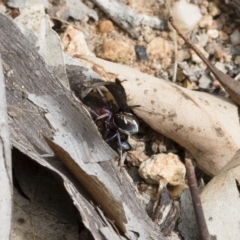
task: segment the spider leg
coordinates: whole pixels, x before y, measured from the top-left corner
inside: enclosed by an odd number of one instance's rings
[[[115,138],[116,136],[117,138],[117,136],[119,132],[115,134],[111,137],[107,139],[105,139],[106,142],[111,140]]]
[[[106,113],[102,115],[98,115],[98,116],[95,120],[96,123],[97,121],[106,117],[109,117],[109,113]]]
[[[83,106],[93,115],[98,118],[99,117],[101,116],[98,114],[93,110],[89,107],[85,105]]]
[[[119,131],[117,131],[117,136],[119,148],[120,159],[119,166],[121,167],[122,166],[125,159],[124,157],[123,159],[123,152],[121,143],[121,139]]]
[[[106,98],[102,91],[101,91],[99,87],[96,88],[98,92],[102,98],[105,105],[109,108],[107,99]]]

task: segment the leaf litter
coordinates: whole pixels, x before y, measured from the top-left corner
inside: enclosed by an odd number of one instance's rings
[[[141,73],[138,71],[122,65],[108,62],[92,56],[86,55],[83,50],[77,58],[85,67],[89,67],[96,71],[102,79],[109,81],[113,81],[117,78],[121,81],[128,97],[127,101],[129,105],[144,105],[141,107],[132,110],[154,130],[170,138],[188,150],[196,160],[197,166],[207,174],[212,176],[217,175],[230,160],[239,148],[240,143],[238,138],[239,132],[238,107],[228,99],[199,92],[193,92],[149,75],[155,74],[155,76],[164,76],[165,79],[171,77],[171,60],[172,56],[169,56],[161,62],[157,62],[150,58],[150,63],[137,62],[135,57],[123,59],[125,64],[139,69],[146,73]],[[98,54],[97,48],[101,49],[101,44],[109,37],[114,39],[119,36],[130,45],[133,44],[133,40],[116,32],[120,31],[117,26],[113,26],[118,30],[114,30],[107,36],[103,34],[100,38],[98,36],[87,41],[91,49]],[[147,35],[153,39],[156,37],[156,32],[150,30],[151,34],[145,34],[147,28],[140,30],[138,29],[144,38],[139,37],[136,43],[146,44],[152,40],[147,39]],[[208,4],[204,2],[203,6],[208,10],[204,15],[209,15],[214,17],[219,8],[213,1]],[[217,58],[221,61],[227,60],[229,56],[227,52],[222,52],[218,49],[214,49]],[[239,180],[239,173],[235,171],[233,179],[227,176],[223,176],[230,181],[226,188],[234,187],[234,179]],[[84,19],[82,23],[86,29],[82,33],[89,31],[88,24],[88,20]],[[96,24],[90,32],[95,36],[98,30]],[[168,36],[167,31],[163,31],[162,36],[167,39]],[[191,60],[188,66],[193,67],[194,58]],[[95,1],[96,6],[101,6],[101,1]],[[195,75],[194,81],[199,78],[189,70],[190,75]],[[183,48],[183,44],[178,38],[179,46]],[[137,31],[132,31],[134,37],[138,35]],[[203,200],[203,206],[207,201],[206,205],[211,200]],[[184,85],[184,81],[178,83],[179,86]],[[211,196],[211,193],[205,193],[205,196]],[[116,56],[115,61],[122,60]],[[95,42],[97,47],[92,48]],[[129,29],[124,26],[119,25],[125,29]],[[226,19],[226,14],[221,17]],[[96,43],[97,38],[101,43]],[[213,42],[209,41],[208,47]],[[170,49],[172,49],[170,41],[169,44]],[[207,86],[210,84],[204,84],[201,86]],[[212,234],[217,234],[213,230]],[[225,189],[222,189],[222,195]],[[208,192],[214,192],[213,189]],[[74,56],[74,52],[70,55]],[[190,82],[193,78],[189,78]]]

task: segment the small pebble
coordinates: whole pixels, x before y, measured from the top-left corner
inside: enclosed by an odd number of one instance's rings
[[[198,37],[197,35],[198,43],[199,45],[203,47],[205,47],[208,41],[208,35],[204,33],[202,35],[201,33]]]
[[[93,9],[94,7],[94,3],[92,1],[88,0],[83,2],[90,8]]]
[[[191,58],[193,62],[197,63],[201,63],[202,61],[196,53],[191,49],[190,50]],[[196,43],[197,48],[201,51],[206,58],[210,57],[209,56],[208,52],[205,51],[204,48],[197,44]]]
[[[147,61],[148,59],[147,53],[146,52],[146,48],[143,46],[137,46],[139,45],[135,46],[135,50],[140,61]]]
[[[238,29],[234,30],[234,31],[230,36],[231,43],[234,45],[236,45],[240,44],[240,33]]]
[[[203,0],[205,1],[202,1],[202,5],[206,7],[210,6],[209,5],[209,1],[205,0],[207,1]]]
[[[177,53],[177,60],[178,62],[182,62],[190,58],[191,56],[189,52],[189,49],[180,49]]]
[[[206,15],[208,12],[207,8],[205,6],[201,5],[200,8],[201,13],[202,15]]]
[[[171,185],[176,186],[184,183],[184,182],[186,171],[184,164],[180,161],[178,156],[172,153],[166,154],[161,153],[161,154],[154,155],[150,158],[142,163],[141,164],[138,171],[141,176],[146,180],[146,182],[154,184],[158,184],[160,180],[164,179]]]
[[[183,81],[183,87],[184,87],[191,90],[196,89],[197,89],[197,86],[195,82],[191,81],[190,81],[187,79]]]
[[[142,33],[144,40],[148,43],[153,39],[155,38],[155,34],[152,29],[153,28],[151,28],[148,26],[144,26],[143,29]]]
[[[145,150],[145,143],[136,139],[132,137],[131,136],[128,140],[128,141],[132,148],[133,149],[140,152],[144,152]]]
[[[237,55],[235,58],[234,62],[236,65],[240,65],[240,55]]]
[[[121,40],[108,40],[106,41],[105,41],[102,47],[102,51],[99,53],[98,54],[99,57],[109,60],[123,63],[130,59],[130,58],[134,53],[134,51],[133,46],[132,46],[125,41]]]
[[[180,0],[180,1],[174,3],[174,4],[171,10],[172,14],[173,17],[176,23],[178,23],[178,27],[184,31],[184,32],[188,32],[194,29],[197,25],[200,20],[201,20],[202,16],[202,15],[198,6],[194,4],[189,3],[184,0]]]
[[[208,36],[214,39],[218,38],[219,34],[218,30],[216,29],[209,29],[207,32]]]
[[[166,56],[168,56],[172,54],[172,52],[170,48],[169,42],[166,40],[160,37],[156,37],[158,38],[154,38],[147,46],[147,54],[153,58],[155,58],[157,57],[161,59],[166,58]]]
[[[211,82],[211,78],[206,74],[203,74],[199,80],[199,87],[203,89],[205,89],[209,88]]]
[[[227,34],[223,31],[219,31],[219,38],[223,41],[225,41],[229,39],[229,35]]]
[[[132,164],[134,166],[138,166],[143,162],[147,160],[150,157],[144,154],[146,153],[134,150],[130,150],[132,151],[128,151],[127,158],[126,158],[128,162]]]
[[[200,21],[199,23],[199,27],[204,28],[210,28],[213,24],[213,19],[211,15],[204,15]]]
[[[216,16],[220,15],[221,14],[221,10],[218,8],[214,2],[210,2],[209,5],[208,9],[211,16],[215,17]]]
[[[103,20],[105,21],[101,21],[99,24],[99,31],[102,33],[107,33],[113,31],[114,29],[113,23],[109,20]]]
[[[227,73],[227,68],[226,70],[225,64],[224,64],[220,62],[216,62],[215,65],[215,67],[222,71],[222,72]]]

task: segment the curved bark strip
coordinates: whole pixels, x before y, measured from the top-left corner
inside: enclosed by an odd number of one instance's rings
[[[6,96],[3,71],[2,65],[1,56],[0,54],[0,101],[1,105],[0,110],[0,164],[0,190],[1,188],[0,195],[0,201],[1,205],[0,210],[0,219],[2,226],[0,229],[0,239],[11,239],[11,231],[12,209],[12,198],[13,194],[12,190],[13,186],[12,181],[12,171],[11,152],[9,132],[8,125],[7,106],[6,101]]]
[[[101,231],[106,233],[106,224],[99,217],[99,212],[95,206],[100,206],[103,214],[109,217],[122,235],[123,239],[158,239],[163,240],[162,234],[147,215],[140,201],[135,194],[135,190],[124,173],[120,173],[115,163],[116,154],[102,139],[91,119],[86,114],[79,101],[61,85],[49,70],[42,59],[12,21],[0,13],[0,51],[2,55],[4,72],[6,80],[6,91],[11,141],[14,146],[40,164],[54,171],[61,176],[68,191],[79,211],[85,226],[93,235],[95,239],[102,239]],[[51,158],[43,157],[43,154],[50,154],[54,152],[59,158]],[[80,191],[81,187],[85,189],[85,195]],[[109,231],[113,231],[112,227],[108,227]]]
[[[218,173],[221,168],[227,164],[235,153],[240,147],[240,131],[237,106],[228,99],[224,99],[208,94],[189,90],[178,86],[167,81],[150,76],[132,68],[93,57],[84,56],[84,59],[89,61],[94,68],[99,68],[104,75],[117,78],[121,81],[127,95],[128,101],[128,105],[142,105],[142,108],[134,108],[133,111],[155,130],[172,139],[187,149],[195,157],[200,168],[209,174],[214,175]],[[240,179],[240,173],[236,178]]]

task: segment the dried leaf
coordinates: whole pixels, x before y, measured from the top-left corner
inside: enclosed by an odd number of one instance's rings
[[[239,213],[240,209],[239,192],[238,188],[236,184],[236,174],[239,175],[240,165],[240,150],[238,150],[234,156],[228,164],[222,169],[220,173],[211,180],[204,189],[201,195],[201,199],[204,211],[204,213],[207,223],[210,234],[216,236],[218,240],[233,239],[238,239],[240,234],[240,230],[239,226],[240,218]]]
[[[174,140],[184,147],[189,150],[196,159],[199,167],[208,173],[214,175],[218,173],[223,166],[225,166],[240,146],[240,138],[239,140],[240,131],[237,106],[227,99],[223,99],[205,93],[192,91],[140,72],[131,68],[99,59],[85,56],[84,59],[89,61],[96,68],[102,69],[103,75],[118,78],[122,83],[127,95],[129,105],[139,105],[143,106],[132,110],[155,130]]]

